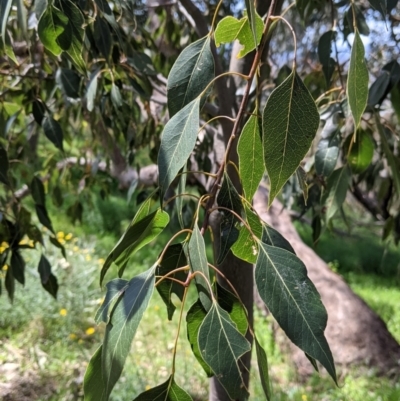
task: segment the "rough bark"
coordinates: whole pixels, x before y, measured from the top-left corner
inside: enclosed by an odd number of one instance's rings
[[[384,322],[361,298],[357,296],[340,276],[331,271],[326,263],[309,247],[303,243],[291,221],[289,214],[278,201],[274,202],[268,211],[267,204],[268,194],[266,189],[261,187],[256,195],[254,202],[255,209],[262,219],[274,227],[290,242],[298,256],[305,264],[310,278],[318,290],[328,313],[328,322],[325,334],[332,351],[336,366],[343,367],[361,365],[375,368],[379,373],[393,375],[400,375],[400,346],[389,332]],[[289,346],[292,358],[300,375],[308,375],[312,373],[313,369],[303,352],[290,342]],[[256,303],[263,308],[265,307],[261,300]]]

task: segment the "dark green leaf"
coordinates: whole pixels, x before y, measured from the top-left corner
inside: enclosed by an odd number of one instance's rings
[[[370,87],[368,97],[368,106],[373,107],[382,103],[385,98],[387,94],[391,79],[390,73],[387,71],[383,71],[382,75],[379,76]]]
[[[318,144],[317,151],[315,155],[315,169],[317,174],[328,178],[333,171],[336,165],[339,154],[340,134],[339,130],[334,130],[328,138],[322,138]]]
[[[61,207],[63,204],[63,196],[61,188],[57,185],[53,188],[52,194],[52,198],[53,204],[57,207]]]
[[[387,0],[387,13],[390,14],[393,9],[397,6],[398,0]]]
[[[201,353],[204,360],[211,368],[219,382],[224,388],[231,399],[237,399],[244,400],[248,398],[248,392],[243,382],[241,371],[238,360],[243,355],[251,350],[251,345],[241,333],[237,329],[229,314],[217,304],[213,303],[211,308],[204,319],[200,327],[198,335],[198,342]]]
[[[131,343],[152,295],[155,283],[154,268],[152,268],[147,271],[134,277],[129,282],[121,297],[120,296],[111,312],[110,321],[107,325],[103,343],[102,358],[102,376],[105,389],[105,399],[107,399],[120,376],[131,347]]]
[[[36,204],[35,206],[37,217],[38,215],[39,222],[47,228],[52,232],[54,233],[54,229],[53,229],[51,221],[49,216],[48,215],[47,210],[45,206]]]
[[[214,374],[211,369],[203,359],[199,348],[198,341],[198,334],[201,324],[206,316],[207,314],[202,305],[199,298],[191,307],[187,313],[186,318],[187,328],[187,332],[188,340],[191,346],[193,353],[200,364],[204,370],[208,377],[210,377]]]
[[[0,47],[2,47],[5,45],[6,29],[7,24],[7,20],[9,15],[12,3],[12,0],[0,0],[0,31],[1,41],[0,45],[4,45]]]
[[[44,132],[46,136],[56,147],[62,151],[63,151],[63,132],[61,127],[59,123],[51,117],[44,117],[42,121],[42,126],[44,130]]]
[[[14,278],[21,284],[24,285],[25,283],[25,262],[20,253],[18,250],[14,250],[12,253],[11,259],[10,263]]]
[[[316,371],[317,372],[319,372],[319,370],[316,360],[306,353],[305,354],[305,355],[312,365]]]
[[[364,46],[358,31],[356,31],[352,48],[347,83],[347,93],[349,106],[354,119],[355,129],[357,129],[360,123],[362,116],[367,105],[368,93],[368,83],[369,79],[368,75],[368,71],[364,56],[365,55]]]
[[[336,61],[331,57],[332,49],[332,42],[336,40],[336,31],[327,31],[320,37],[318,45],[318,54],[320,62],[323,66],[323,70],[328,87],[329,87],[332,75],[335,69]]]
[[[262,149],[261,138],[259,128],[259,121],[255,112],[250,117],[244,127],[239,138],[237,150],[239,157],[239,170],[244,194],[247,200],[251,202],[261,180],[263,176],[264,172],[263,154]]]
[[[210,283],[209,272],[206,253],[204,240],[196,223],[189,241],[187,252],[192,273],[199,272],[202,274],[195,274],[195,280],[197,289],[201,303],[207,312],[210,308],[212,303],[211,301],[212,297],[210,291]]]
[[[400,120],[400,84],[397,84],[391,91],[391,92],[390,96],[392,105],[398,119],[399,122]]]
[[[292,253],[295,254],[295,252],[291,245],[279,232],[268,225],[267,224],[263,224],[262,229],[262,242],[267,245],[274,247],[280,248]]]
[[[106,60],[110,60],[109,59],[111,52],[112,43],[112,39],[110,31],[109,26],[105,20],[98,15],[97,16],[94,23],[94,38],[96,46],[100,53],[104,56]]]
[[[166,191],[171,183],[187,161],[195,145],[199,128],[199,108],[200,100],[197,98],[189,103],[181,110],[171,118],[165,126],[163,132],[158,157],[160,196],[161,203],[163,202],[163,198]]]
[[[119,272],[119,276],[121,277],[128,261],[132,255],[159,235],[167,225],[169,221],[169,215],[165,212],[159,209],[138,221],[133,221],[108,256],[101,271],[100,278],[100,286],[107,271],[113,262],[120,267]]]
[[[12,303],[14,297],[15,287],[15,277],[14,279],[12,268],[9,266],[6,272],[5,279],[5,287],[9,297]]]
[[[327,323],[327,313],[315,287],[308,277],[306,267],[294,254],[283,249],[260,243],[260,251],[256,266],[255,281],[260,296],[278,323],[293,343],[312,357],[321,362],[336,383],[337,379],[332,355],[324,335],[324,330]]]
[[[308,189],[307,174],[304,169],[303,169],[300,165],[296,171],[296,176],[299,183],[300,188],[303,193],[303,196],[305,204],[307,204],[308,196]]]
[[[111,99],[113,104],[116,109],[119,109],[122,105],[123,103],[121,94],[119,88],[113,83],[112,85],[110,95],[111,93]]]
[[[374,152],[374,144],[371,138],[370,134],[363,130],[358,130],[357,137],[351,148],[350,153],[348,153],[348,161],[352,171],[355,174],[360,174],[367,169],[367,167],[371,164]],[[348,138],[351,140],[351,137]]]
[[[81,202],[77,201],[67,209],[67,214],[68,216],[74,225],[76,220],[82,222],[83,208]]]
[[[66,254],[65,247],[60,243],[56,237],[54,237],[50,236],[49,239],[52,244],[61,250],[63,257],[66,258]]]
[[[45,116],[46,110],[45,106],[41,100],[40,99],[36,99],[33,101],[32,108],[32,113],[36,122],[40,125],[42,124],[43,119]]]
[[[287,79],[271,93],[263,112],[263,138],[264,160],[270,182],[269,206],[285,183],[296,170],[309,149],[319,125],[319,115],[314,100],[295,71],[292,72]]]
[[[101,321],[105,323],[109,323],[110,314],[117,300],[121,297],[128,286],[128,281],[123,279],[119,278],[112,280],[106,284],[106,290],[107,290],[105,298],[103,302],[97,311],[95,317],[95,321],[98,325]]]
[[[376,10],[380,12],[384,20],[385,20],[386,16],[386,12],[387,12],[386,8],[387,8],[386,4],[386,0],[368,0],[372,7]]]
[[[254,338],[256,349],[257,360],[260,377],[262,386],[266,397],[268,401],[270,401],[272,395],[269,377],[267,356],[265,351],[260,344],[255,336]]]
[[[8,175],[9,166],[9,162],[7,152],[0,144],[0,182],[1,182],[7,185],[9,184]]]
[[[144,53],[132,52],[131,57],[127,57],[127,62],[136,70],[142,74],[147,75],[157,75],[157,72],[154,67],[151,59],[148,55]]]
[[[330,177],[328,178],[326,188],[323,194],[321,202],[323,206],[322,213],[324,215],[326,223],[327,221],[328,223],[331,219],[341,207],[345,199],[349,183],[350,177],[349,171],[346,166],[338,169],[334,171]]]
[[[59,82],[65,95],[75,99],[80,97],[79,92],[81,79],[79,75],[75,72],[71,70],[62,67],[59,71]]]
[[[164,383],[148,390],[136,397],[133,401],[193,401],[191,396],[185,391],[176,384],[172,375],[171,375],[169,379]]]
[[[102,364],[102,351],[103,345],[101,345],[96,351],[92,357],[87,367],[85,374],[83,383],[84,397],[84,401],[106,401],[104,384],[102,376]]]
[[[187,166],[186,163],[182,169],[177,188],[176,192],[177,196],[176,201],[176,211],[181,228],[185,228],[183,217],[182,209],[183,209],[183,195],[185,191],[186,186],[187,172]]]
[[[245,0],[247,15],[255,44],[258,45],[257,32],[257,22],[256,18],[257,18],[254,0]]]
[[[63,12],[56,8],[52,4],[46,8],[39,21],[38,26],[38,34],[41,41],[47,50],[57,56],[61,54],[63,50],[58,41],[59,38],[65,30],[69,22],[67,16]]]
[[[173,244],[168,247],[162,260],[161,265],[157,266],[156,275],[161,277],[180,267],[186,266],[188,264],[183,249],[182,244]],[[170,321],[176,308],[171,299],[171,295],[174,294],[182,301],[184,293],[184,286],[167,278],[157,285],[157,290],[167,307],[168,318]],[[168,276],[168,277],[185,282],[188,274],[183,271],[180,271]]]
[[[38,271],[40,276],[42,285],[46,291],[50,293],[54,298],[57,298],[58,285],[56,277],[52,274],[51,270],[51,266],[47,258],[42,254],[39,263],[38,267]]]
[[[41,206],[45,206],[45,191],[44,186],[41,179],[39,177],[35,176],[34,176],[31,182],[30,188],[32,196],[36,204]]]
[[[360,34],[367,36],[370,34],[370,30],[364,16],[363,12],[355,4],[351,4],[353,5],[344,13],[343,20],[343,33],[346,38],[350,33],[354,33],[353,12],[354,8],[356,12],[356,27]]]

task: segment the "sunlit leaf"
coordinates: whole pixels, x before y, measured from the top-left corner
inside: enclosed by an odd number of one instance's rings
[[[251,202],[264,173],[263,153],[259,125],[259,121],[256,115],[252,114],[243,128],[240,136],[237,149],[239,157],[239,170],[243,189],[246,199]]]
[[[110,316],[110,320],[106,327],[103,345],[102,356],[102,375],[105,391],[105,398],[107,399],[121,374],[127,357],[131,348],[131,344],[144,313],[148,306],[155,285],[154,267],[147,271],[134,277],[129,282],[125,290],[114,306]]]
[[[102,353],[103,345],[101,345],[96,351],[92,357],[87,367],[84,378],[83,383],[84,397],[84,401],[106,401],[105,394],[105,390],[104,383],[102,377],[101,365],[102,361]]]
[[[196,142],[199,125],[199,110],[200,98],[192,101],[170,119],[164,128],[161,141],[158,157],[160,196],[161,202],[167,189],[178,173],[185,164],[194,148]]]
[[[327,314],[318,292],[308,277],[306,268],[299,258],[292,253],[284,249],[271,246],[261,242],[259,256],[257,260],[255,275],[255,281],[260,296],[280,326],[292,342],[305,352],[317,360],[325,367],[336,383],[336,374],[332,355],[323,332],[327,323]]]
[[[202,323],[198,335],[198,343],[202,356],[205,361],[211,368],[217,379],[224,388],[231,399],[248,399],[248,392],[243,382],[241,371],[238,360],[241,356],[250,351],[251,347],[249,342],[246,339],[237,329],[229,314],[217,304],[213,303],[211,308]]]
[[[142,393],[133,400],[135,401],[193,401],[191,396],[185,391],[175,383],[173,375],[169,378],[165,383],[150,389]]]
[[[187,250],[189,262],[192,273],[197,272],[200,273],[195,275],[195,281],[200,301],[207,312],[210,308],[212,303],[211,301],[212,297],[210,291],[210,279],[204,240],[196,223],[189,241]]]
[[[366,170],[369,165],[371,164],[374,152],[374,144],[369,133],[363,130],[358,130],[356,141],[352,145],[350,152],[348,155],[348,161],[353,174],[359,174]],[[348,148],[349,142],[345,143],[345,148]],[[348,138],[351,140],[351,137]]]
[[[249,22],[250,26],[253,36],[254,41],[258,46],[257,33],[257,15],[255,7],[255,1],[253,0],[245,0],[246,9]]]
[[[256,350],[257,359],[258,367],[259,372],[262,386],[266,397],[268,401],[270,401],[272,395],[269,376],[268,367],[268,363],[267,356],[265,351],[260,344],[255,336],[254,339]]]
[[[214,77],[214,61],[211,50],[209,35],[194,42],[184,49],[175,62],[168,76],[167,91],[168,107],[171,118],[185,106],[197,98]]]
[[[350,59],[350,63],[347,82],[347,93],[349,106],[354,119],[355,129],[357,129],[360,123],[362,116],[367,105],[368,93],[368,81],[369,81],[367,65],[364,57],[365,53],[364,46],[359,33],[356,29]]]
[[[270,182],[269,206],[285,183],[296,170],[309,149],[319,125],[319,115],[314,100],[295,71],[292,72],[287,79],[271,93],[263,112],[263,138],[264,160]]]

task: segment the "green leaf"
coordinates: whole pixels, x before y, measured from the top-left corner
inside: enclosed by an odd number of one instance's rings
[[[35,99],[32,104],[32,113],[36,122],[40,125],[41,125],[46,113],[46,108],[43,102],[39,99]]]
[[[111,94],[111,100],[115,108],[117,109],[121,107],[123,103],[121,94],[119,89],[118,86],[113,83],[111,89],[110,96]]]
[[[38,26],[38,33],[39,37],[45,48],[56,56],[60,55],[63,50],[59,43],[58,44],[58,39],[65,30],[69,22],[67,16],[62,12],[58,9],[51,5],[46,8],[39,21]]]
[[[13,275],[13,271],[11,267],[9,267],[6,272],[5,279],[5,288],[12,303],[13,301],[15,290],[15,279]]]
[[[35,176],[34,176],[31,182],[30,188],[32,197],[36,204],[38,205],[45,206],[45,191],[44,186],[41,179],[39,177]]]
[[[271,388],[270,384],[268,368],[268,363],[267,356],[265,351],[258,341],[255,335],[254,339],[256,350],[257,360],[260,377],[262,386],[266,397],[268,401],[270,401],[272,396]]]
[[[194,148],[196,141],[199,128],[199,110],[200,98],[192,101],[170,119],[164,128],[161,139],[161,143],[158,156],[159,181],[160,191],[160,199],[162,204],[164,195],[169,186],[179,172],[185,164]]]
[[[359,130],[357,134],[356,142],[352,146],[349,154],[348,155],[348,161],[353,174],[360,174],[367,169],[367,167],[371,164],[374,152],[374,144],[371,138],[370,134],[363,130]],[[349,136],[345,144],[345,148],[349,146],[351,138],[351,136]]]
[[[128,261],[132,255],[155,238],[162,232],[169,222],[169,215],[165,212],[158,209],[158,210],[143,218],[138,221],[133,221],[108,256],[101,271],[100,278],[100,286],[108,269],[111,265],[113,263],[120,267],[118,274],[121,277]]]
[[[270,206],[273,200],[290,177],[296,170],[309,149],[319,126],[319,114],[312,97],[296,72],[292,71],[288,78],[271,93],[263,112],[263,138],[264,160],[270,182],[270,194],[268,202]]]
[[[339,154],[340,134],[340,130],[334,130],[328,138],[322,138],[318,144],[317,151],[315,155],[315,169],[317,174],[324,177],[329,177],[332,172],[333,172],[336,165]]]
[[[189,262],[192,273],[197,272],[203,273],[195,275],[195,281],[200,301],[207,312],[210,308],[212,303],[211,301],[212,297],[210,291],[210,283],[209,272],[206,253],[204,240],[196,223],[189,241],[187,250]]]
[[[52,193],[52,200],[53,204],[57,207],[61,207],[63,204],[63,194],[61,189],[60,186],[56,185],[53,190]]]
[[[86,99],[87,103],[86,102],[87,109],[92,112],[94,108],[94,104],[97,90],[97,86],[99,71],[96,70],[91,76],[87,87],[86,95]]]
[[[175,383],[173,375],[171,375],[168,380],[164,383],[160,385],[146,391],[142,393],[133,400],[135,401],[193,401],[191,396],[185,391]]]
[[[186,186],[187,174],[187,166],[186,163],[182,169],[177,188],[176,192],[177,196],[176,201],[176,212],[178,216],[178,220],[181,227],[181,228],[185,228],[185,226],[183,218],[183,195],[185,191]]]
[[[103,302],[97,311],[95,317],[95,321],[98,325],[100,322],[109,323],[110,314],[117,300],[121,297],[128,286],[128,281],[123,279],[118,278],[113,280],[112,280],[105,285],[107,290],[105,298]]]
[[[49,239],[52,244],[61,250],[63,257],[66,258],[66,254],[65,247],[60,243],[56,237],[54,237],[50,236]]]
[[[248,18],[254,41],[256,43],[256,47],[258,45],[257,34],[257,15],[255,7],[254,0],[245,0],[246,9]]]
[[[228,43],[238,39],[243,47],[238,54],[237,58],[242,58],[257,47],[261,40],[264,26],[262,18],[256,13],[255,23],[256,33],[256,41],[255,43],[252,30],[247,15],[239,20],[231,16],[223,18],[218,24],[214,33],[215,43],[218,48],[223,43]]]
[[[7,152],[0,144],[0,182],[5,183],[3,184],[9,185],[8,174],[9,166],[9,162]]]
[[[336,38],[336,31],[326,31],[320,38],[318,44],[318,52],[319,60],[323,67],[323,71],[326,81],[328,88],[330,85],[331,80],[336,64],[335,60],[331,57],[332,49],[332,43]]]
[[[322,196],[321,202],[323,206],[322,213],[324,216],[326,222],[329,222],[336,213],[341,207],[346,197],[348,187],[350,178],[350,174],[346,165],[334,171],[330,177],[328,178],[326,188]]]
[[[244,400],[248,398],[248,392],[243,382],[241,371],[238,361],[240,357],[251,350],[251,345],[247,340],[237,329],[229,314],[214,302],[202,323],[198,335],[198,343],[202,356],[206,363],[210,366],[219,382],[224,388],[231,399],[237,399]]]
[[[382,75],[379,76],[370,87],[368,96],[368,100],[367,102],[368,106],[373,107],[382,103],[388,93],[388,89],[391,81],[390,71],[383,71]]]
[[[243,189],[246,199],[251,202],[256,191],[263,176],[264,172],[263,154],[262,149],[261,138],[259,129],[258,118],[255,111],[244,126],[239,139],[237,149],[239,157],[239,170]]]
[[[400,197],[400,164],[398,160],[394,155],[389,145],[385,130],[380,120],[380,117],[378,113],[375,113],[375,120],[378,130],[379,135],[381,140],[381,145],[384,153],[387,159],[388,164],[391,170],[391,174],[393,179],[394,187],[396,191],[398,197]]]
[[[106,401],[105,394],[105,389],[103,380],[102,375],[101,367],[102,359],[102,353],[103,345],[101,345],[96,351],[92,357],[87,367],[85,374],[83,383],[84,397],[84,401]]]
[[[57,298],[58,285],[57,278],[52,274],[51,270],[51,266],[47,258],[42,254],[38,266],[38,270],[43,288],[48,292],[55,298]]]
[[[173,244],[168,247],[162,260],[161,265],[157,266],[156,275],[161,277],[180,267],[186,266],[188,264],[186,258],[182,245],[183,244]],[[167,307],[168,319],[172,321],[173,314],[176,308],[171,299],[171,295],[175,294],[182,302],[184,293],[184,286],[167,278],[157,285],[157,290]],[[180,271],[168,276],[168,277],[185,282],[187,275],[184,271]]]
[[[373,8],[381,13],[382,17],[385,21],[386,18],[386,14],[387,10],[386,0],[368,0],[371,5]]]
[[[116,303],[111,313],[110,320],[106,327],[102,353],[102,374],[105,390],[105,399],[107,399],[116,383],[121,375],[126,358],[129,353],[133,339],[153,292],[155,283],[154,268],[152,268],[147,271],[134,277],[129,282],[123,294]]]
[[[199,299],[191,306],[186,316],[187,330],[187,334],[188,340],[191,346],[192,351],[198,361],[204,370],[208,377],[212,377],[214,374],[212,370],[204,360],[202,356],[199,348],[198,339],[198,334],[201,324],[206,317],[207,313]]]
[[[171,118],[183,108],[198,97],[212,80],[214,77],[214,61],[211,50],[210,43],[210,36],[200,39],[186,47],[178,57],[171,70],[168,77],[167,87],[168,109]]]
[[[108,61],[111,53],[112,43],[112,39],[110,31],[109,26],[105,20],[98,15],[97,16],[94,23],[94,40],[97,48],[100,52],[105,58]]]
[[[62,151],[63,151],[63,132],[61,127],[59,123],[51,117],[44,117],[42,121],[42,125],[44,132],[46,136],[56,147]]]
[[[235,323],[238,330],[242,335],[246,334],[248,327],[247,314],[244,308],[237,297],[229,291],[223,287],[216,283],[218,304],[227,312],[234,323]]]
[[[5,46],[6,42],[6,30],[7,22],[11,7],[12,3],[12,0],[0,0],[0,33],[2,45]]]
[[[368,93],[368,81],[369,81],[367,65],[364,57],[365,53],[364,46],[359,33],[356,29],[350,59],[350,63],[347,82],[347,93],[349,106],[354,119],[355,129],[357,129],[360,123],[362,116],[367,105]]]
[[[295,252],[291,245],[278,231],[266,224],[263,224],[262,229],[262,242],[267,245],[278,248],[283,249],[291,253],[295,254]]]
[[[256,263],[258,252],[258,243],[253,237],[246,227],[247,226],[241,226],[240,228],[238,240],[234,244],[231,249],[234,255],[239,258],[252,264]],[[246,214],[246,219],[252,231],[255,236],[261,239],[262,233],[262,224],[259,219],[257,215],[251,211],[247,207],[245,208]]]
[[[299,258],[287,250],[260,243],[260,252],[256,263],[255,278],[256,285],[260,296],[280,326],[285,332],[291,341],[301,349],[320,362],[326,369],[336,383],[337,379],[332,355],[324,335],[327,322],[327,314],[318,292],[308,277],[306,268]]]
[[[307,174],[304,169],[300,166],[299,166],[296,171],[296,176],[299,183],[300,188],[303,193],[305,204],[307,203],[308,195],[308,189]]]
[[[221,216],[220,231],[220,247],[217,262],[217,264],[221,264],[227,255],[231,247],[236,241],[239,235],[239,232],[235,225],[238,220],[236,216],[229,211],[231,210],[237,213],[235,214],[241,215],[242,205],[240,197],[236,190],[227,173],[225,172],[221,188],[217,197],[217,203],[219,207],[223,207],[229,209],[220,209]]]
[[[24,285],[25,283],[25,262],[20,253],[18,250],[14,250],[12,253],[11,259],[10,263],[14,278],[21,284]]]
[[[75,72],[69,69],[61,68],[58,73],[59,82],[63,91],[66,96],[76,99],[80,97],[79,91],[81,79],[79,75]]]
[[[47,211],[46,207],[43,205],[36,204],[35,206],[36,212],[37,215],[40,223],[47,228],[54,234],[55,233],[53,227],[52,228],[52,223]]]

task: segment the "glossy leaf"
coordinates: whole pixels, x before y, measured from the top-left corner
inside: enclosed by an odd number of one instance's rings
[[[105,391],[105,398],[107,399],[116,383],[121,375],[126,358],[129,353],[131,347],[131,343],[152,295],[155,283],[154,268],[152,268],[147,271],[134,277],[129,282],[125,290],[114,306],[110,314],[110,320],[106,327],[103,345],[102,356],[102,375]]]
[[[100,285],[104,277],[111,264],[114,263],[120,268],[118,274],[121,277],[128,261],[132,255],[159,235],[167,225],[169,221],[169,215],[165,212],[158,209],[158,210],[146,216],[140,220],[132,222],[108,256],[102,268],[100,276]]]
[[[180,267],[186,266],[188,264],[186,258],[182,245],[183,244],[173,244],[168,247],[159,266],[157,266],[156,275],[161,277]],[[171,299],[171,295],[175,294],[182,302],[184,293],[184,286],[167,278],[157,285],[157,290],[167,307],[168,319],[172,321],[173,314],[176,308]],[[183,271],[179,271],[167,277],[185,282],[187,277],[187,273]]]
[[[372,161],[374,152],[374,144],[371,138],[370,134],[363,130],[359,130],[356,141],[354,142],[348,155],[348,161],[353,174],[360,174],[365,171]],[[351,137],[348,138],[351,139]]]
[[[271,93],[263,112],[263,138],[264,160],[270,182],[270,194],[268,202],[270,206],[273,200],[290,177],[296,170],[309,149],[319,126],[319,115],[314,100],[295,71],[292,72],[287,79]]]
[[[41,125],[44,117],[45,117],[46,113],[46,108],[43,102],[39,99],[35,99],[32,104],[32,113],[36,122],[40,125]]]
[[[326,138],[322,138],[318,144],[317,150],[315,156],[315,169],[317,174],[321,176],[328,177],[334,170],[338,159],[339,153],[340,136],[338,131],[334,131],[330,136]]]
[[[42,125],[44,132],[46,136],[56,147],[62,151],[63,151],[63,132],[61,127],[59,123],[51,117],[44,117],[42,121]]]
[[[354,40],[352,47],[347,83],[347,93],[349,106],[354,119],[355,129],[359,126],[362,116],[367,105],[368,93],[368,83],[369,79],[368,75],[368,71],[365,59],[365,53],[364,46],[358,31],[355,31]]]
[[[218,206],[226,208],[227,209],[220,209],[221,216],[220,231],[220,247],[217,260],[217,264],[221,264],[227,255],[231,247],[236,241],[239,235],[239,232],[235,225],[238,220],[236,216],[231,213],[230,210],[235,211],[239,216],[241,213],[242,205],[240,197],[236,190],[227,173],[225,173],[221,188],[217,197],[217,202]]]
[[[96,351],[92,357],[87,367],[84,378],[83,383],[84,397],[84,401],[107,401],[105,395],[105,388],[104,383],[102,377],[101,365],[102,361],[102,353],[103,345],[101,345]]]
[[[212,303],[211,301],[212,297],[210,291],[210,279],[204,240],[196,223],[189,241],[187,250],[189,262],[192,273],[197,272],[202,274],[195,274],[195,281],[200,301],[207,312],[210,308]]]
[[[241,58],[256,48],[261,41],[264,24],[260,16],[256,12],[255,17],[256,43],[254,40],[252,29],[250,25],[248,16],[246,15],[239,20],[231,16],[223,18],[218,24],[214,33],[215,43],[218,48],[223,43],[229,43],[237,39],[243,47],[236,57]]]
[[[148,390],[136,397],[133,401],[193,401],[191,396],[189,394],[176,384],[173,376],[169,376],[171,377],[164,383]]]
[[[262,387],[267,400],[270,401],[272,396],[268,368],[268,362],[266,352],[260,344],[256,337],[254,337],[257,358],[258,368],[260,376],[261,382]]]
[[[163,197],[169,186],[179,172],[185,164],[194,148],[196,141],[199,128],[199,108],[200,100],[197,98],[191,102],[171,118],[165,126],[162,135],[160,148],[158,156],[159,181],[161,202],[163,202]]]
[[[123,279],[118,278],[108,282],[106,285],[106,291],[107,289],[106,295],[103,302],[97,311],[95,317],[95,321],[98,325],[101,322],[108,323],[110,318],[110,314],[117,300],[121,297],[128,286],[128,281]]]
[[[9,166],[9,162],[7,152],[0,144],[0,182],[1,182],[7,185],[9,184],[8,175]]]
[[[12,3],[12,0],[0,0],[0,31],[1,41],[0,46],[1,44],[4,46],[6,42],[6,29],[7,21],[10,11]]]
[[[320,362],[326,369],[336,383],[336,374],[332,355],[324,335],[327,322],[327,314],[318,292],[308,277],[306,268],[300,259],[293,254],[284,249],[271,246],[261,242],[260,251],[255,270],[255,282],[261,298],[291,341],[301,349]]]
[[[79,98],[80,96],[79,92],[81,79],[79,75],[75,71],[64,68],[59,69],[59,81],[61,85],[62,89],[66,96],[73,98]]]
[[[52,274],[51,270],[51,266],[47,258],[42,254],[38,266],[38,270],[43,288],[48,292],[55,298],[57,298],[58,286],[57,278]]]
[[[243,400],[248,398],[248,392],[243,382],[239,365],[238,359],[243,355],[251,350],[250,344],[247,340],[237,329],[229,314],[214,302],[202,323],[198,335],[198,343],[203,358],[213,371],[217,379],[224,388],[231,399],[239,399]]]
[[[231,248],[234,255],[239,258],[252,264],[255,264],[257,259],[258,253],[258,242],[254,239],[252,235],[249,231],[244,225],[240,227],[238,240],[235,243]],[[262,233],[262,224],[259,219],[258,216],[251,211],[246,207],[246,219],[253,233],[257,238],[261,239]]]
[[[48,50],[56,56],[60,55],[63,50],[60,45],[58,40],[60,36],[65,30],[69,22],[67,16],[61,11],[52,5],[51,5],[46,8],[39,21],[38,26],[38,34],[41,41],[47,50]]]
[[[17,249],[12,252],[10,263],[14,278],[21,284],[24,285],[25,283],[25,262],[20,253]]]
[[[330,84],[331,80],[336,64],[335,60],[331,57],[332,49],[332,43],[336,38],[336,31],[326,31],[320,38],[318,44],[318,52],[319,60],[323,67],[323,71],[328,87]]]
[[[197,98],[212,80],[214,77],[214,61],[211,50],[210,43],[210,36],[200,39],[186,47],[178,57],[171,70],[168,77],[167,87],[168,109],[171,118],[188,104]]]
[[[331,219],[341,207],[346,197],[350,176],[348,168],[346,166],[338,169],[334,171],[330,177],[328,178],[326,188],[323,194],[321,202],[323,206],[322,212],[327,222],[331,220]]]
[[[259,124],[257,116],[253,114],[248,120],[243,129],[239,138],[237,149],[239,157],[239,170],[244,194],[247,200],[251,202],[261,180],[263,176],[265,167],[263,161],[263,155],[261,139],[259,128]]]
[[[199,348],[198,339],[198,334],[201,324],[205,318],[207,314],[202,305],[199,298],[191,307],[187,313],[186,317],[187,329],[187,336],[193,353],[205,372],[209,378],[214,374],[212,370],[204,360],[202,356]]]
[[[95,71],[91,76],[87,87],[86,96],[87,103],[86,104],[87,108],[89,111],[93,111],[94,107],[94,105],[97,89],[98,76],[99,72]]]

